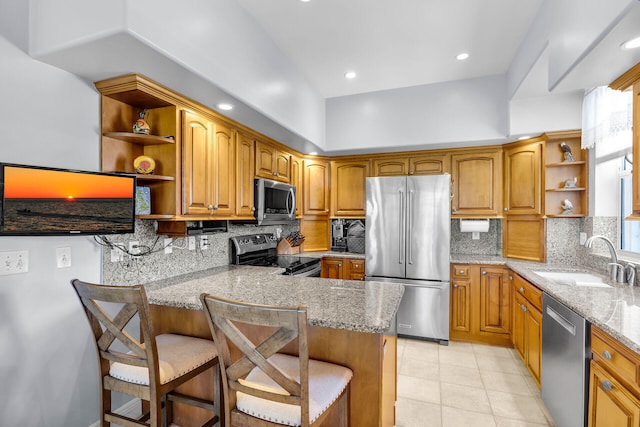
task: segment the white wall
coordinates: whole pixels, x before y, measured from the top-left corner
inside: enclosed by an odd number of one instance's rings
[[[579,129],[583,126],[581,122],[583,95],[580,91],[566,94],[552,95],[541,97],[514,99],[510,101],[510,122],[509,127],[511,135],[537,135],[544,132]]]
[[[501,76],[489,77],[369,93],[327,99],[327,150],[339,154],[342,150],[371,152],[404,149],[420,149],[447,146],[461,146],[480,143],[490,144],[497,140],[502,141],[508,133],[507,124],[506,80]]]
[[[89,281],[100,281],[101,251],[88,237],[0,237],[0,251],[28,250],[29,256],[29,273],[0,276],[0,426],[43,427],[87,426],[97,420],[99,394],[96,357],[87,321],[69,282],[74,276]],[[0,59],[0,91],[2,98],[0,105],[0,161],[97,171],[99,163],[98,136],[99,96],[91,86],[68,73],[34,60],[2,35],[6,35],[21,45],[26,39],[20,28],[28,29],[23,9],[17,8],[12,0],[0,1]],[[72,267],[56,269],[55,252],[56,247],[71,247]]]

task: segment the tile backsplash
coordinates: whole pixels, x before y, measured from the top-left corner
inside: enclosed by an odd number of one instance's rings
[[[285,236],[294,231],[299,231],[299,225],[297,221],[292,225],[257,226],[253,225],[239,225],[229,224],[227,232],[207,234],[209,247],[205,250],[200,249],[199,239],[196,235],[196,250],[188,250],[186,238],[178,238],[173,240],[172,254],[164,254],[164,240],[166,236],[155,235],[154,222],[148,221],[136,220],[136,234],[108,236],[109,241],[113,243],[123,243],[127,248],[130,241],[138,241],[140,245],[152,248],[153,252],[147,256],[131,258],[125,254],[123,262],[111,262],[110,249],[105,247],[103,251],[103,258],[102,280],[104,284],[119,285],[129,285],[148,282],[175,276],[191,272],[229,264],[229,237],[234,236],[261,233],[275,233],[278,228],[282,230],[281,235]]]

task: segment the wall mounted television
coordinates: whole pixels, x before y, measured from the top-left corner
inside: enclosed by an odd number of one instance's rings
[[[134,175],[93,172],[4,163],[0,163],[0,235],[11,236],[58,235],[92,235],[133,233],[135,228],[135,193],[136,179]]]

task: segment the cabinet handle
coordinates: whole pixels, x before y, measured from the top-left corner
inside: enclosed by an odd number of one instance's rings
[[[613,385],[610,381],[606,380],[604,380],[601,382],[601,386],[605,391],[609,391],[613,389]]]
[[[488,274],[487,273],[487,272],[483,270],[481,274],[484,275]]]
[[[329,209],[324,210],[328,213],[329,211]]]
[[[454,284],[453,286],[454,288],[458,288],[459,285],[458,284]]]
[[[608,350],[604,350],[602,355],[604,359],[609,360],[611,360],[613,356],[612,355]]]
[[[278,173],[274,171],[273,174],[273,176],[278,176]]]
[[[508,211],[508,208],[506,207],[502,209],[505,211]]]
[[[519,292],[524,293],[524,289],[525,288],[521,287],[519,288]]]
[[[354,264],[355,269],[356,268],[359,268],[359,265],[358,264]]]
[[[457,208],[452,208],[452,212],[454,213],[457,212]]]
[[[465,274],[465,270],[461,270],[460,269],[459,274]]]
[[[251,212],[254,212],[255,211],[255,207],[252,206],[251,208]]]
[[[513,280],[513,276],[509,276],[509,280],[512,281]]]
[[[527,311],[527,307],[525,305],[521,305],[522,311],[525,312]]]
[[[208,210],[213,210],[214,209],[213,205],[208,205]]]

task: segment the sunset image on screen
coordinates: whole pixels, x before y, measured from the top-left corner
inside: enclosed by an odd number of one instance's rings
[[[5,198],[57,198],[70,200],[86,198],[132,198],[133,190],[131,180],[123,177],[68,172],[39,169],[32,169],[16,167],[6,167],[4,175]]]

